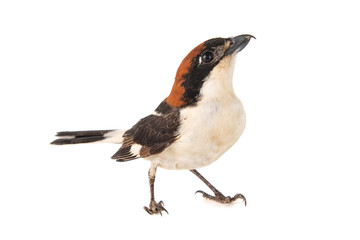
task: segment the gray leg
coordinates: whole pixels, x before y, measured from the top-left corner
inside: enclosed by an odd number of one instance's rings
[[[154,186],[156,171],[157,166],[153,164],[152,163],[148,173],[149,178],[150,192],[150,202],[149,207],[144,206],[145,211],[152,215],[153,214],[158,214],[162,215],[162,211],[164,211],[167,213],[168,213],[166,209],[164,207],[163,201],[158,202],[158,204],[155,200],[154,191]]]
[[[208,181],[196,170],[195,169],[193,170],[189,170],[193,173],[203,181],[213,192],[215,196],[213,196],[204,192],[204,191],[199,190],[195,193],[201,193],[203,196],[205,198],[216,201],[220,203],[230,203],[240,198],[241,199],[244,201],[246,207],[246,198],[241,194],[237,194],[233,197],[228,196],[226,197],[218,190]]]

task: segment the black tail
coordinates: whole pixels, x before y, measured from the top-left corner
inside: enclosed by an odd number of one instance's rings
[[[58,132],[56,136],[59,137],[59,138],[50,143],[52,144],[57,145],[73,144],[88,143],[99,141],[100,141],[106,138],[104,135],[114,130],[95,130],[91,131],[70,131]]]

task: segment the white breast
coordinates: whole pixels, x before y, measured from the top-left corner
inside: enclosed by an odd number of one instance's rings
[[[162,153],[146,158],[162,168],[171,169],[194,169],[208,165],[215,161],[235,143],[241,135],[245,127],[246,119],[244,109],[242,104],[233,91],[232,82],[232,75],[234,64],[234,59],[229,58],[227,63],[223,58],[222,64],[217,65],[206,80],[201,90],[201,95],[200,100],[195,107],[187,107],[181,110],[181,126],[179,130],[180,138]]]

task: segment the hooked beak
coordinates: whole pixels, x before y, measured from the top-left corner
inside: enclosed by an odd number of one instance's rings
[[[239,52],[246,47],[246,46],[249,42],[251,38],[257,39],[254,36],[246,34],[243,35],[241,35],[231,38],[230,37],[230,41],[232,41],[232,45],[229,48],[226,53],[226,55],[230,55],[235,54]]]

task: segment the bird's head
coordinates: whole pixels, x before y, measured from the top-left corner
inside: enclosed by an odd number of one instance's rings
[[[201,97],[201,90],[205,82],[210,81],[224,81],[224,78],[231,78],[229,83],[232,88],[232,77],[234,62],[236,54],[242,50],[248,43],[253,36],[249,35],[239,35],[239,36],[228,38],[214,38],[206,41],[194,48],[183,60],[180,65],[176,74],[175,81],[170,94],[166,99],[167,104],[172,107],[182,107],[195,104]]]

